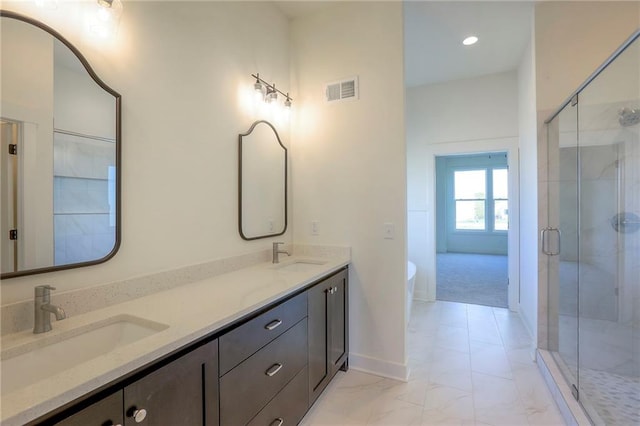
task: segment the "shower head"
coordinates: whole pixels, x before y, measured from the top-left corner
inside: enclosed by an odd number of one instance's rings
[[[634,125],[640,123],[640,108],[632,109],[625,107],[618,111],[619,118],[618,120],[621,126],[626,127]]]

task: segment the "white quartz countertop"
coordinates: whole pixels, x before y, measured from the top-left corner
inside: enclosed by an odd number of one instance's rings
[[[219,330],[238,319],[306,286],[349,263],[349,257],[325,258],[292,257],[284,260],[278,265],[263,263],[157,293],[69,318],[62,321],[52,321],[53,331],[35,336],[30,330],[2,337],[2,353],[28,345],[39,345],[44,339],[50,340],[69,331],[118,316],[129,315],[166,325],[166,329],[111,351],[28,386],[1,396],[1,422],[3,426],[22,425],[82,396],[203,337]],[[305,263],[303,268],[282,268],[298,260],[323,261],[323,265]]]

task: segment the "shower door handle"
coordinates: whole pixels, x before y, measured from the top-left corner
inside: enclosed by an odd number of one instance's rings
[[[543,229],[541,233],[541,240],[542,252],[547,255],[552,256],[556,256],[560,254],[561,250],[561,231],[557,228],[548,227]],[[548,249],[548,245],[549,239],[547,235],[552,232],[557,235],[557,250],[555,251]]]

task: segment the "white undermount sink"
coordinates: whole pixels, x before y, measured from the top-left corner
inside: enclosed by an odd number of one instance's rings
[[[2,394],[7,394],[70,369],[80,364],[102,356],[118,348],[135,342],[168,328],[170,326],[129,315],[120,315],[55,334],[55,327],[51,335],[42,334],[42,337],[19,346],[9,348],[1,352],[1,386]]]
[[[317,265],[322,265],[327,263],[327,261],[318,259],[307,259],[302,258],[298,259],[294,259],[280,263],[274,267],[280,270],[294,272],[304,272],[316,269]]]

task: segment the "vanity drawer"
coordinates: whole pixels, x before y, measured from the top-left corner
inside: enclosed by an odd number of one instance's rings
[[[258,352],[229,372],[220,379],[220,417],[221,425],[244,425],[256,415],[307,363],[307,322],[306,317]]]
[[[308,368],[306,367],[300,371],[292,381],[288,383],[284,389],[260,411],[260,413],[249,422],[248,426],[281,426],[297,425],[303,418],[308,408]]]
[[[307,294],[304,292],[277,306],[225,334],[219,338],[219,375],[223,375],[294,325],[307,315]]]

